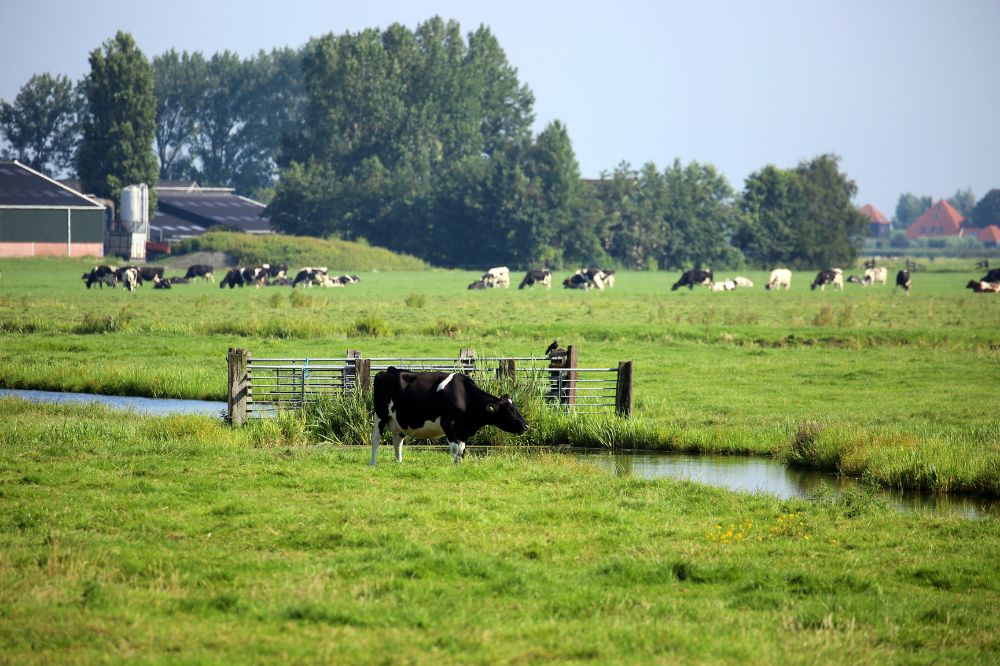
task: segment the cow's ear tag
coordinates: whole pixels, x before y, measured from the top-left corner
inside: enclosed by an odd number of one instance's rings
[[[486,410],[489,413],[495,413],[497,409],[497,407],[495,403],[489,403],[491,404],[487,405]]]

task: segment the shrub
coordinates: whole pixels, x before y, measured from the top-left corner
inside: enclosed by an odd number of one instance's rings
[[[427,298],[424,293],[410,292],[406,297],[404,302],[407,307],[416,308],[421,308],[425,307]]]
[[[356,335],[376,338],[381,337],[386,337],[391,335],[391,330],[388,321],[378,313],[372,313],[359,318],[353,325],[353,330]]]

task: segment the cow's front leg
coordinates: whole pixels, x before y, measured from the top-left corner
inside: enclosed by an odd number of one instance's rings
[[[396,462],[401,463],[402,461],[402,447],[404,436],[402,433],[393,433],[392,440],[393,445],[395,452]]]
[[[459,464],[460,460],[465,458],[466,444],[462,441],[449,441],[449,448],[455,464]]]

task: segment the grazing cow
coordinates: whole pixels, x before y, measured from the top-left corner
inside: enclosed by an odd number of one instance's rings
[[[93,283],[97,283],[102,288],[107,285],[113,288],[117,285],[117,277],[118,267],[110,265],[97,265],[89,272],[82,274],[82,279],[86,281],[87,288],[90,289]]]
[[[590,282],[592,287],[602,290],[607,286],[609,286],[606,282],[607,274],[604,270],[594,267],[590,267],[586,269],[579,269],[577,273],[586,277]],[[612,285],[614,281],[612,277]]]
[[[495,397],[478,387],[470,377],[460,373],[428,372],[408,372],[392,367],[375,375],[373,382],[374,422],[372,436],[371,466],[376,465],[376,455],[382,436],[387,430],[391,432],[397,462],[402,462],[402,443],[405,436],[421,439],[447,438],[454,463],[458,464],[465,454],[466,441],[485,425],[493,425],[509,433],[520,434],[528,430],[528,425],[508,395]]]
[[[228,271],[223,279],[219,282],[220,289],[227,286],[231,289],[237,286],[241,288],[244,286],[243,269],[239,268],[233,268]]]
[[[214,267],[210,265],[203,265],[199,264],[189,266],[184,276],[185,279],[197,280],[197,278],[205,278],[214,283]]]
[[[501,266],[488,269],[483,275],[481,279],[486,283],[488,287],[495,288],[509,288],[510,284],[510,274],[509,269],[505,266]]]
[[[683,286],[688,286],[689,290],[694,286],[699,284],[706,285],[710,284],[714,277],[712,269],[692,269],[684,272],[680,278],[671,288],[672,292]]]
[[[529,270],[519,285],[519,289],[530,287],[537,283],[543,284],[549,290],[551,287],[552,276],[550,270]]]
[[[306,287],[317,285],[322,283],[322,278],[327,275],[327,267],[305,267],[298,272],[292,283],[293,288],[301,283]]]
[[[258,289],[265,285],[267,281],[269,273],[269,265],[265,264],[261,266],[249,267],[242,269],[242,275],[244,284],[249,285],[253,284]]]
[[[485,280],[481,279],[468,284],[467,290],[484,290],[489,288]]]
[[[355,275],[343,275],[335,279],[343,285],[360,283],[360,279]]]
[[[564,288],[586,290],[590,289],[593,284],[587,277],[586,275],[580,272],[578,272],[573,275],[564,279],[563,284]]]
[[[841,290],[844,288],[843,273],[841,269],[834,268],[834,269],[823,270],[819,272],[811,285],[811,289],[815,290],[818,286],[821,291],[825,291],[825,286],[829,284]]]
[[[141,285],[143,281],[150,281],[155,283],[163,279],[164,272],[164,268],[162,267],[142,266],[144,267],[137,267],[139,271],[139,284]]]
[[[125,289],[130,292],[133,292],[137,286],[141,284],[141,271],[136,267],[126,267],[119,269],[118,280],[123,283]]]
[[[976,281],[972,280],[967,283],[966,287],[972,290],[976,293],[1000,293],[1000,282],[996,282],[992,283],[984,281]]]
[[[911,287],[911,281],[910,272],[907,270],[899,270],[896,277],[896,288],[903,288],[904,292],[908,293]]]
[[[783,288],[786,290],[790,289],[792,273],[789,269],[778,268],[771,271],[768,282],[764,287],[768,290]]]
[[[863,284],[862,280],[859,276],[855,275],[851,275],[846,278],[845,282],[853,284]]]
[[[603,276],[604,285],[609,288],[613,288],[615,284],[616,276],[615,272],[612,268],[608,270],[602,270]]]
[[[869,286],[877,283],[882,285],[886,285],[888,272],[886,267],[878,267],[876,268],[869,268],[865,269],[862,284],[865,286]]]
[[[995,268],[988,271],[987,274],[980,279],[980,282],[993,283],[1000,282],[1000,268]]]
[[[272,279],[281,279],[287,277],[288,266],[284,264],[273,264],[268,266],[268,277]]]
[[[729,291],[734,291],[737,287],[735,282],[731,280],[725,280],[727,281],[714,282],[707,285],[710,291],[714,292]]]
[[[747,288],[753,288],[753,282],[749,279],[745,277],[738,276],[731,279],[732,282],[735,283],[736,287]]]

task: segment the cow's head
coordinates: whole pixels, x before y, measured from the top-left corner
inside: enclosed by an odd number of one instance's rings
[[[487,404],[486,410],[490,418],[491,424],[496,426],[505,431],[515,434],[521,434],[528,430],[528,425],[508,394],[506,394]]]

